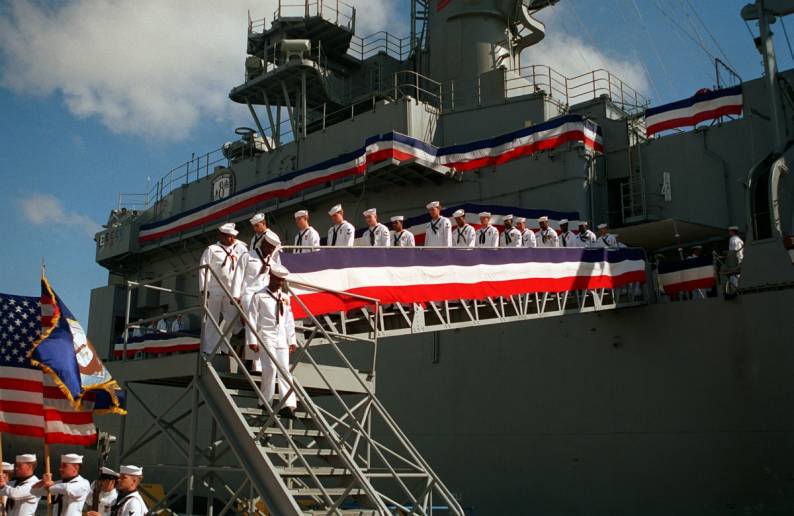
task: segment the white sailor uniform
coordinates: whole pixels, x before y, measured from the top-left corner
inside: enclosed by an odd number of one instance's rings
[[[470,224],[464,224],[464,227],[457,226],[453,229],[452,236],[452,247],[475,247],[476,231]]]
[[[143,499],[137,490],[130,493],[123,494],[119,494],[119,498],[111,511],[112,516],[142,516],[148,513],[148,509]]]
[[[611,248],[618,247],[619,244],[615,235],[607,233],[608,234],[598,237],[596,243],[596,247],[605,248]]]
[[[100,491],[98,498],[98,504],[96,512],[103,516],[110,516],[112,509],[118,498],[118,492],[115,488],[110,491]],[[91,488],[85,502],[84,510],[91,510],[91,506],[93,502],[94,489],[99,489],[95,482],[91,487]]]
[[[415,247],[415,238],[412,232],[403,229],[399,233],[392,231],[391,234],[391,241],[393,246],[398,247]]]
[[[253,296],[267,286],[270,281],[269,269],[273,263],[281,264],[279,249],[275,249],[270,255],[260,258],[261,252],[258,248],[242,256],[236,270],[232,292],[234,297],[240,300],[240,305],[248,315]],[[261,365],[259,361],[259,355],[246,346],[244,353],[244,359],[253,361],[253,371],[261,371]],[[249,334],[250,330],[246,325],[245,332]]]
[[[339,224],[331,226],[328,231],[327,245],[330,246],[339,246],[337,247],[353,246],[355,237],[355,229],[353,225],[346,221],[344,221]]]
[[[424,246],[447,247],[452,247],[452,240],[451,223],[449,219],[445,217],[440,217],[435,220],[431,219],[426,225]]]
[[[85,501],[90,491],[90,484],[86,479],[79,475],[69,480],[57,482],[49,488],[49,492],[53,497],[53,516],[81,516]],[[42,496],[46,496],[47,490],[42,488],[38,489],[32,489],[32,493]]]
[[[578,239],[576,234],[571,231],[564,231],[559,234],[559,247],[578,247],[577,241]]]
[[[736,256],[737,263],[741,264],[743,260],[743,251],[744,243],[742,239],[737,235],[732,235],[729,240],[728,247],[729,251],[734,252]]]
[[[575,240],[575,247],[593,247],[596,245],[597,237],[595,233],[589,229],[587,229],[583,232],[580,232],[577,236]]]
[[[498,247],[499,239],[499,234],[497,229],[491,225],[481,226],[476,233],[476,241],[475,246],[481,248],[491,248]]]
[[[374,247],[387,247],[391,246],[391,242],[390,233],[387,227],[381,223],[377,223],[375,226],[366,228],[363,235],[365,246]]]
[[[34,475],[26,479],[9,481],[6,486],[0,489],[0,496],[6,497],[6,516],[31,516],[35,514],[41,496],[31,492],[32,486],[40,480]]]
[[[210,267],[231,292],[233,289],[233,281],[238,262],[247,252],[246,244],[236,240],[233,244],[227,247],[219,243],[209,245],[201,256],[200,265]],[[202,294],[206,287],[208,293],[207,308],[209,312],[222,327],[235,322],[235,310],[218,281],[207,270],[201,270],[199,276],[199,289]],[[203,353],[211,353],[220,339],[220,335],[208,316],[203,325],[201,339],[201,349]],[[225,344],[219,348],[220,353],[225,351]]]
[[[549,227],[544,230],[539,230],[536,234],[536,247],[559,247],[559,237],[556,231],[550,227]]]
[[[519,230],[514,227],[510,227],[512,228],[506,229],[500,236],[500,242],[498,246],[508,248],[516,248],[521,247],[521,234]]]
[[[294,246],[312,247],[316,247],[320,246],[320,238],[318,232],[313,227],[309,226],[305,229],[298,232],[295,237]],[[317,251],[319,249],[295,249],[294,253],[305,253]]]
[[[521,234],[521,247],[526,248],[532,248],[537,247],[537,244],[535,234],[532,230],[525,228]]]
[[[282,369],[289,372],[289,346],[297,344],[294,319],[289,300],[289,296],[280,290],[272,291],[267,287],[255,295],[252,299],[249,314],[252,323],[261,339],[275,357]],[[265,399],[272,403],[274,397],[276,381],[278,376],[279,391],[282,395],[290,389],[286,379],[282,377],[266,352],[254,336],[248,335],[246,341],[247,346],[257,345],[262,368],[261,391]],[[297,403],[294,392],[286,399],[285,406],[295,408]]]

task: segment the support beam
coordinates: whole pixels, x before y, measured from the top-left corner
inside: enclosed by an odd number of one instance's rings
[[[269,152],[273,150],[269,141],[269,138],[265,132],[254,108],[246,97],[246,103],[256,125],[260,135],[261,135]]]
[[[271,111],[272,106],[270,102],[266,92],[263,91],[263,98],[269,123],[271,130],[271,135],[274,140],[274,145],[277,149],[280,145],[280,128],[274,124],[273,117]],[[281,109],[278,106],[277,109]]]

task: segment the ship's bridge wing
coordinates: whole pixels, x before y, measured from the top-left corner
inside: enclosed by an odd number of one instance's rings
[[[685,243],[705,242],[710,240],[724,238],[725,229],[671,218],[667,219],[618,228],[614,228],[613,232],[619,236],[619,240],[629,246],[640,247],[652,251],[661,251]]]

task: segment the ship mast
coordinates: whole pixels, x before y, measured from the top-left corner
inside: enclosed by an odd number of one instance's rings
[[[777,66],[772,32],[769,27],[776,21],[776,17],[794,13],[794,3],[790,0],[756,0],[755,3],[745,5],[741,11],[742,18],[747,21],[758,20],[760,35],[756,40],[756,45],[763,58],[765,80],[769,89],[769,94],[775,151],[782,151],[785,138],[780,117],[780,94],[778,85]]]

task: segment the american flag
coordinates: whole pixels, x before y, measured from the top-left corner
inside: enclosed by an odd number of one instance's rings
[[[84,410],[76,411],[68,400],[50,377],[32,365],[28,356],[34,343],[40,335],[41,321],[41,306],[39,298],[0,294],[0,432],[42,438],[49,443],[55,444],[92,445],[96,440],[96,429],[93,423],[93,403],[89,401],[83,405]]]

